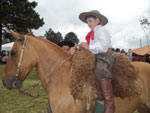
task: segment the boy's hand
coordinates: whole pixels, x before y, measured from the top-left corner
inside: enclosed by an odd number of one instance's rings
[[[86,49],[89,49],[89,46],[87,42],[80,42],[82,43],[78,44]]]

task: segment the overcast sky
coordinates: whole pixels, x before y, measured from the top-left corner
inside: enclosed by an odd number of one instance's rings
[[[56,32],[60,32],[63,36],[69,32],[73,32],[76,33],[80,41],[80,42],[85,41],[85,36],[90,30],[86,24],[80,21],[78,17],[81,12],[84,12],[92,10],[98,10],[109,19],[109,23],[104,27],[108,30],[112,37],[112,46],[115,48],[122,48],[126,50],[126,52],[129,48],[134,49],[138,47],[140,47],[140,38],[142,41],[142,46],[146,45],[146,38],[143,30],[140,24],[139,19],[144,16],[148,18],[150,18],[150,0],[28,0],[30,1],[34,1],[38,2],[38,5],[35,10],[39,13],[41,18],[45,18],[44,19],[45,24],[37,30],[33,30],[34,34],[37,36],[43,36],[48,29],[51,28]]]

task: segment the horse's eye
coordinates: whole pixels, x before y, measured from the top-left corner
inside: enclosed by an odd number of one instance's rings
[[[17,53],[17,51],[11,51],[11,56],[15,56]]]

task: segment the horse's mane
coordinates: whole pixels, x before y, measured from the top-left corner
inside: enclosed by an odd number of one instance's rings
[[[31,35],[32,39],[36,39],[36,40],[40,41],[40,44],[42,42],[48,46],[52,46],[56,49],[58,50],[56,51],[63,52],[64,54],[68,54],[64,51],[66,50],[64,50],[56,44],[51,41],[44,38],[41,38],[36,36],[32,36]]]
[[[37,39],[38,39],[38,40],[43,42],[44,43],[49,44],[47,45],[52,45],[57,48],[61,48],[59,46],[49,40],[35,36],[32,36]]]

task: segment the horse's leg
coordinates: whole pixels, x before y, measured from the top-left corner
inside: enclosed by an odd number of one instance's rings
[[[48,100],[47,113],[52,113],[50,105],[50,101]]]

